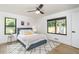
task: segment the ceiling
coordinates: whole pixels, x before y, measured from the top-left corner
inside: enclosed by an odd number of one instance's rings
[[[41,17],[55,13],[60,12],[66,10],[75,8],[79,7],[79,4],[44,4],[44,6],[41,10],[46,13],[44,14],[37,14],[34,12],[28,12],[26,11],[33,10],[40,5],[38,4],[0,4],[0,11],[13,13],[18,14],[19,14],[31,17],[36,18],[36,19]]]

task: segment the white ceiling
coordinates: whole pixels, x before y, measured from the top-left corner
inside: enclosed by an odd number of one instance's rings
[[[79,4],[44,4],[44,6],[41,10],[46,13],[44,14],[38,14],[38,15],[34,13],[36,12],[30,12],[30,13],[26,11],[33,10],[38,6],[40,5],[36,4],[0,4],[0,11],[8,12],[12,13],[19,14],[31,17],[35,18],[39,18],[47,15],[59,12],[66,10],[75,8],[79,7]]]

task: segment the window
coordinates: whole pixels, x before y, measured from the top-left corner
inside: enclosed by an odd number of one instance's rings
[[[5,33],[6,35],[9,34],[7,35],[14,34],[16,33],[16,19],[14,18],[5,17]]]
[[[55,33],[55,20],[51,21],[50,19],[48,22],[48,32],[51,33]]]
[[[47,32],[50,33],[61,34],[66,35],[67,33],[67,26],[66,17],[60,17],[62,18],[57,18],[49,20],[47,20]]]

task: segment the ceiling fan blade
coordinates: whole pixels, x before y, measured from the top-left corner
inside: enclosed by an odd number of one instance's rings
[[[40,11],[41,14],[44,14],[44,12]]]
[[[40,9],[45,5],[41,4],[37,7]]]
[[[26,11],[29,12],[33,12],[37,10],[32,10],[30,11]]]

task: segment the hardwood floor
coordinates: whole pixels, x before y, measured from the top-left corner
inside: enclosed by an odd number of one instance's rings
[[[79,54],[79,49],[77,48],[72,47],[68,45],[62,44],[60,44],[60,45],[53,49],[51,49],[53,50],[48,53],[50,54]]]
[[[53,40],[48,40],[48,42],[47,43],[37,47],[29,51],[28,51],[24,48],[22,44],[19,44],[21,43],[17,41],[17,42],[10,43],[4,44],[3,43],[0,47],[1,48],[0,53],[3,54],[3,53],[6,54],[46,54],[54,48],[58,46],[60,43],[52,41]]]
[[[54,47],[54,44],[57,44],[57,42],[53,42],[53,44],[52,44],[52,41],[50,42],[50,44],[48,42],[47,45],[44,45],[44,49],[42,45],[41,47],[37,47],[37,48],[32,50],[33,50],[28,52],[28,51],[25,51],[25,48],[24,49],[22,45],[19,44],[18,42],[8,43],[7,44],[2,44],[0,45],[0,54],[7,54],[7,52],[11,54],[17,54],[18,53],[18,54],[36,54],[37,53],[37,54],[40,54],[40,53],[38,53],[39,52],[41,51],[41,53],[43,54],[43,53],[46,54],[46,52],[48,51],[48,54],[79,54],[79,49],[78,48],[75,48],[68,45],[65,45],[65,44],[60,44],[54,48],[53,48]],[[49,50],[49,47],[51,47]],[[36,53],[35,53],[35,50],[36,50]],[[48,49],[46,50],[46,49]],[[52,49],[51,48],[52,48]],[[37,50],[36,49],[37,49]],[[41,50],[40,50],[41,49]],[[45,51],[45,52],[44,51]]]
[[[8,50],[7,47],[9,45],[17,43],[17,41],[13,42],[10,42],[2,44],[0,44],[0,54],[6,54]]]
[[[7,45],[5,44],[1,44],[0,47],[0,54],[3,54],[7,53]]]

